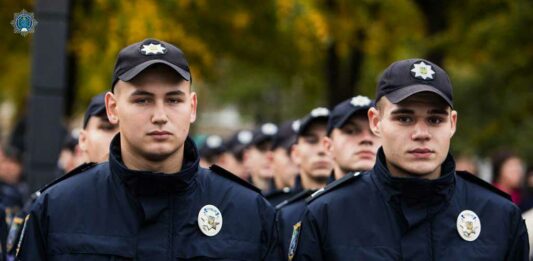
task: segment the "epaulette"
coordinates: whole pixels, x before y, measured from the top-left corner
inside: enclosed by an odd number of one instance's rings
[[[58,178],[53,181],[37,191],[31,196],[37,198],[38,196],[49,188],[58,183],[69,178],[85,171],[97,165],[96,163],[92,162],[88,163],[84,163],[69,172]]]
[[[456,174],[464,179],[468,181],[476,184],[497,194],[505,198],[510,201],[512,201],[511,196],[508,194],[495,187],[491,184],[472,174],[466,171],[456,171]]]
[[[261,190],[256,187],[250,183],[244,180],[225,169],[215,164],[214,164],[209,167],[210,170],[219,175],[231,180],[256,192],[261,194]]]
[[[278,210],[283,207],[292,203],[308,197],[316,191],[317,190],[312,190],[308,189],[310,190],[305,190],[298,193],[292,197],[282,202],[275,206],[275,209]]]
[[[349,181],[354,180],[360,176],[361,172],[350,172],[341,178],[332,182],[325,187],[316,191],[310,196],[306,199],[306,203],[308,204],[314,200],[315,199],[329,191],[330,191]]]

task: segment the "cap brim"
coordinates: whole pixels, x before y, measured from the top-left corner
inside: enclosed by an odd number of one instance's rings
[[[320,116],[318,117],[310,118],[306,120],[301,123],[297,132],[297,136],[302,136],[306,134],[309,128],[313,123],[321,121],[324,121],[326,125],[326,129],[327,128],[327,124],[328,122],[329,116]]]
[[[341,119],[336,122],[336,124],[331,126],[331,129],[328,128],[327,133],[329,136],[333,130],[333,129],[337,128],[341,128],[346,122],[351,117],[356,113],[364,110],[366,111],[373,106],[369,106],[367,107],[353,107],[353,109],[348,114],[344,115]]]
[[[134,67],[122,74],[118,76],[119,79],[123,81],[129,81],[150,66],[156,64],[164,64],[170,67],[176,71],[181,77],[187,81],[190,81],[190,73],[183,69],[173,64],[163,60],[157,59],[153,60],[150,60],[140,64]]]
[[[430,92],[434,93],[438,95],[443,99],[451,106],[449,107],[453,107],[453,105],[446,95],[445,95],[440,91],[434,87],[429,85],[419,84],[415,85],[413,85],[401,88],[388,94],[384,95],[390,101],[395,104],[400,102],[409,97],[415,94],[422,92]]]

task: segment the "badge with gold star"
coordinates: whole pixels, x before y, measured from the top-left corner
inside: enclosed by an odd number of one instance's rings
[[[434,78],[433,76],[435,73],[432,68],[431,65],[427,64],[422,61],[421,62],[413,64],[410,71],[412,76],[415,78],[423,80],[433,80]]]
[[[167,51],[165,47],[160,43],[151,43],[146,45],[147,44],[142,45],[142,47],[140,51],[143,55],[150,55],[165,54]]]

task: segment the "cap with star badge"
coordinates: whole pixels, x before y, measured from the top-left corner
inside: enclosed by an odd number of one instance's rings
[[[333,130],[333,129],[342,127],[351,116],[358,112],[367,114],[366,113],[370,107],[374,106],[374,101],[367,97],[358,95],[358,96],[350,98],[342,102],[335,106],[331,113],[328,122],[327,132],[329,136]]]
[[[432,92],[438,95],[448,103],[453,108],[452,90],[452,86],[449,78],[446,72],[441,68],[433,63],[423,59],[408,59],[395,62],[388,67],[383,73],[380,78],[377,86],[376,97],[376,101],[384,96],[393,103],[397,103],[416,93],[423,92]]]
[[[306,134],[307,131],[312,124],[312,123],[319,122],[324,122],[324,124],[327,124],[330,113],[330,111],[326,108],[322,107],[318,107],[318,108],[313,109],[310,113],[300,120],[298,125],[297,132],[298,136],[302,136]]]
[[[255,129],[252,133],[252,139],[250,143],[250,145],[258,145],[268,141],[272,142],[274,138],[278,131],[278,126],[272,123],[264,123]]]
[[[126,82],[131,80],[140,73],[152,65],[157,64],[164,64],[174,69],[185,81],[191,81],[191,76],[188,63],[182,51],[175,46],[169,43],[155,39],[146,39],[142,41],[126,47],[119,52],[113,73],[112,90],[119,79]]]

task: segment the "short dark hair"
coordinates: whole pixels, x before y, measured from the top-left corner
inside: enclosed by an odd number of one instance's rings
[[[518,158],[519,156],[513,152],[509,150],[501,150],[497,152],[492,156],[492,173],[493,171],[492,182],[498,182],[498,181],[501,175],[501,171],[504,164],[510,159],[514,158]]]

